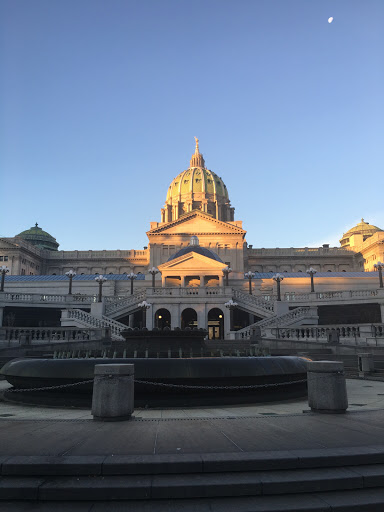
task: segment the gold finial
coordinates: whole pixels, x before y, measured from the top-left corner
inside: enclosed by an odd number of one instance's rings
[[[194,137],[196,145],[195,146],[195,154],[199,154],[199,139],[196,137]]]

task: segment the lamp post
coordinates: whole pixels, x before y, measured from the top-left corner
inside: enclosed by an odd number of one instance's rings
[[[76,272],[71,269],[67,272],[65,274],[69,279],[69,288],[68,295],[72,295],[72,281],[74,277],[75,275],[76,277]]]
[[[103,275],[100,275],[95,278],[96,283],[97,281],[99,285],[98,302],[102,302],[102,287],[105,281],[107,281],[107,277],[106,279]]]
[[[378,270],[379,276],[380,289],[381,288],[383,288],[383,281],[382,270],[384,267],[384,263],[383,263],[379,261],[378,260],[377,264],[374,264],[374,268]]]
[[[238,303],[237,303],[231,299],[229,301],[224,304],[227,309],[228,307],[230,314],[230,330],[233,330],[233,313],[234,309],[238,306]]]
[[[152,288],[155,288],[155,276],[160,272],[156,267],[152,267],[149,271],[149,272],[152,276]]]
[[[278,273],[273,276],[273,280],[276,281],[277,287],[277,301],[281,301],[280,284],[281,280],[282,282],[284,278],[281,274]]]
[[[317,270],[311,267],[310,268],[306,270],[306,273],[310,275],[311,281],[311,292],[314,292],[314,274],[316,274]]]
[[[127,278],[130,279],[131,283],[131,290],[130,292],[132,296],[133,293],[133,279],[134,281],[137,277],[137,274],[135,274],[132,272],[129,274],[127,274]]]
[[[252,295],[252,284],[251,279],[256,275],[250,271],[246,273],[245,272],[244,276],[249,279],[249,294]]]
[[[225,278],[225,286],[229,286],[229,275],[232,271],[232,269],[228,266],[227,266],[223,268],[222,271]]]
[[[4,265],[0,267],[1,275],[1,286],[0,291],[3,292],[4,290],[4,288],[5,274],[9,272],[9,268],[6,266]]]
[[[142,326],[143,328],[146,327],[146,312],[152,305],[144,300],[144,301],[138,304],[138,307],[141,308],[142,312]]]

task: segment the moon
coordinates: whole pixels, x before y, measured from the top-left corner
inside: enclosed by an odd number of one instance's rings
[[[331,23],[332,23],[334,18],[333,17],[329,17],[328,20],[329,25]]]

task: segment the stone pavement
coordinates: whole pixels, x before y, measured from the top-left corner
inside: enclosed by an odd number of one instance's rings
[[[212,408],[187,409],[135,410],[134,419],[128,422],[94,422],[88,409],[59,409],[0,402],[0,452],[1,456],[20,455],[78,455],[212,453],[249,452],[272,450],[286,450],[377,445],[384,444],[384,382],[348,380],[347,384],[350,407],[345,415],[322,415],[309,413],[306,400],[292,400],[287,402]],[[2,390],[9,386],[4,380],[0,383]]]
[[[0,402],[0,511],[15,512],[47,511],[64,512],[239,512],[354,511],[383,511],[384,504],[384,382],[361,380],[347,380],[350,409],[345,415],[315,414],[308,412],[307,400],[294,400],[278,403],[191,409],[136,410],[134,419],[126,422],[94,422],[89,410],[49,408]],[[0,390],[9,386],[3,381]]]

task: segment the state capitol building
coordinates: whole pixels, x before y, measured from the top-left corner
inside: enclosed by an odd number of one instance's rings
[[[226,185],[216,173],[207,168],[196,138],[196,146],[188,169],[178,174],[169,185],[164,206],[161,210],[160,222],[151,222],[148,233],[148,246],[143,249],[118,250],[58,251],[59,244],[54,237],[37,225],[13,237],[0,239],[0,261],[8,266],[10,275],[62,275],[72,268],[79,275],[139,273],[144,274],[150,268],[165,264],[180,251],[189,246],[191,237],[197,235],[200,247],[212,251],[220,261],[231,267],[235,278],[248,271],[259,273],[303,273],[310,266],[320,272],[352,272],[373,271],[375,262],[384,259],[384,231],[363,220],[340,237],[340,247],[331,248],[326,244],[318,248],[256,248],[246,242],[243,221],[235,219],[235,209],[231,204]],[[168,276],[168,284],[186,286],[197,286],[196,279],[183,281],[179,276]],[[219,283],[210,278],[204,285],[213,286]]]

